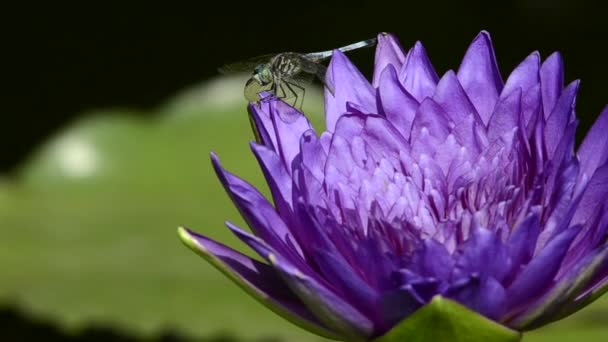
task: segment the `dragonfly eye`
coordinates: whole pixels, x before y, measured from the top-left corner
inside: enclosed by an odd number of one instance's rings
[[[255,67],[254,72],[255,75],[264,75],[269,72],[268,68],[268,65],[266,64],[260,64]]]
[[[253,76],[261,85],[267,85],[271,83],[272,79],[272,74],[270,69],[268,65],[266,64],[260,64],[255,67],[254,71]]]

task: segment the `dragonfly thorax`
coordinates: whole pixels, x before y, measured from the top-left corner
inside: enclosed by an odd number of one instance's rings
[[[286,52],[277,55],[272,59],[270,63],[272,69],[272,73],[276,76],[274,77],[283,78],[290,77],[300,73],[302,70],[302,59],[301,54],[290,52]]]

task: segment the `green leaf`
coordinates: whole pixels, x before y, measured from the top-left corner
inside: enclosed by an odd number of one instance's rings
[[[437,295],[431,302],[401,322],[385,335],[375,340],[374,342],[424,342],[428,341],[439,342],[484,342],[488,341],[497,342],[515,342],[521,340],[522,334],[484,317],[455,302]]]

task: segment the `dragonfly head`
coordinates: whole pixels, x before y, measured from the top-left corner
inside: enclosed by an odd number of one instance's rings
[[[269,85],[272,81],[273,80],[272,73],[271,69],[269,64],[263,63],[264,64],[259,64],[255,67],[252,78],[256,80],[260,85],[265,86]]]
[[[268,91],[272,86],[273,79],[272,72],[268,64],[258,64],[255,68],[253,72],[252,76],[247,82],[245,86],[244,93],[246,99],[252,102],[256,102],[260,100],[259,94],[264,91]]]

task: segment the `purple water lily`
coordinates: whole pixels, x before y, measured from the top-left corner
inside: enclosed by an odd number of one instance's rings
[[[575,153],[576,118],[574,108],[579,81],[565,85],[561,56],[555,52],[543,62],[537,52],[530,54],[503,83],[488,33],[483,32],[471,43],[457,72],[449,71],[439,78],[419,42],[405,53],[393,35],[380,33],[371,85],[343,53],[335,51],[326,75],[336,94],[325,93],[326,131],[318,135],[304,115],[274,97],[248,107],[258,140],[251,145],[271,190],[274,206],[249,183],[223,169],[217,156],[212,153],[212,163],[224,187],[253,232],[247,232],[228,221],[228,227],[267,262],[259,262],[192,231],[180,227],[181,239],[260,301],[289,320],[323,336],[351,340],[371,340],[382,335],[438,295],[460,303],[486,317],[518,331],[529,330],[572,314],[608,290],[608,209],[608,109],[603,112]]]

